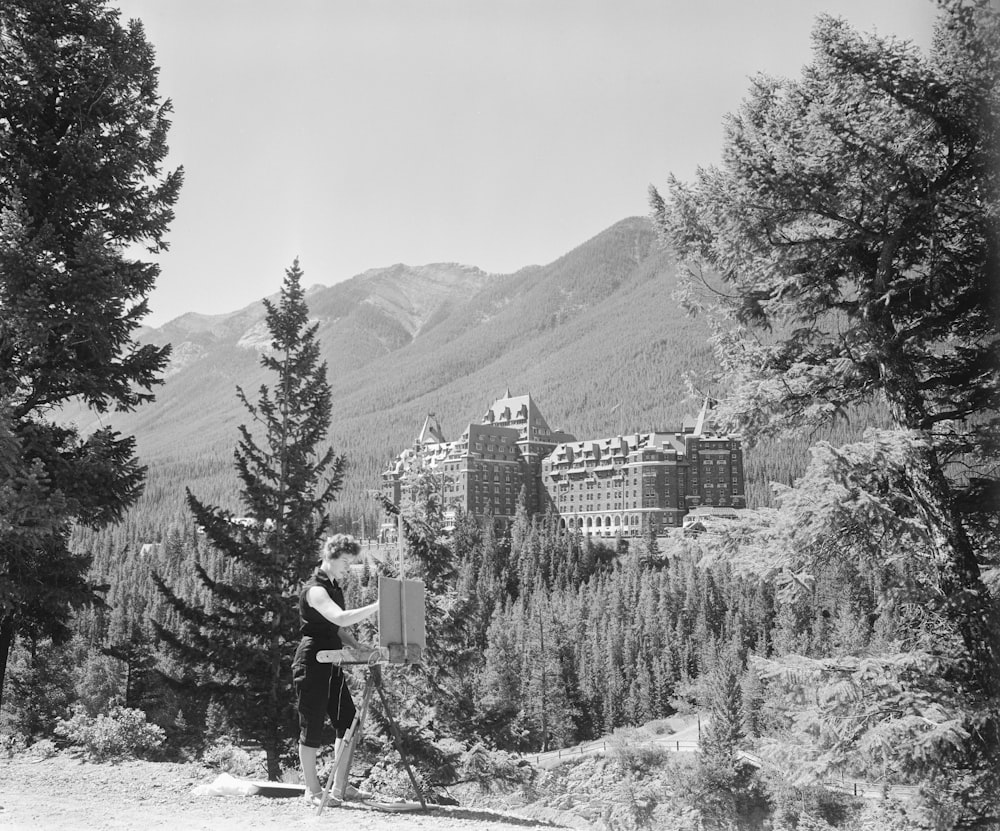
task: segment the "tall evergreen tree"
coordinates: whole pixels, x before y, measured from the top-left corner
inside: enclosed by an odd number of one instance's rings
[[[733,328],[717,337],[721,362],[733,390],[715,416],[751,438],[832,420],[854,404],[883,399],[899,429],[914,431],[925,444],[920,466],[921,509],[934,533],[942,562],[941,587],[968,649],[975,685],[1000,696],[1000,643],[991,625],[992,605],[963,511],[994,504],[1000,485],[994,465],[1000,442],[1000,298],[996,279],[1000,271],[1000,176],[996,165],[1000,15],[988,0],[965,3],[947,1],[931,53],[925,56],[908,43],[860,36],[838,20],[821,17],[814,34],[815,59],[797,82],[759,77],[741,111],[729,120],[723,167],[702,170],[693,186],[672,181],[669,204],[653,191],[653,212],[666,237],[701,274],[718,273],[724,282],[722,307]],[[949,476],[948,462],[958,455],[973,475]]]
[[[568,695],[566,679],[561,660],[564,632],[539,574],[526,605],[523,626],[522,682],[521,696],[524,725],[529,732],[528,740],[531,747],[546,751],[553,745],[566,746],[575,738],[574,711]]]
[[[740,762],[737,753],[740,743],[745,737],[740,661],[732,645],[721,647],[709,645],[706,663],[709,667],[703,680],[703,703],[710,717],[701,739],[697,773],[698,795],[696,802],[707,828],[729,828],[743,812],[754,788],[754,777],[751,768]]]
[[[89,436],[51,421],[52,409],[73,398],[97,412],[131,409],[148,399],[168,356],[168,349],[137,345],[133,335],[148,310],[146,300],[160,267],[127,256],[138,243],[153,253],[166,248],[165,235],[182,180],[181,170],[162,174],[171,105],[159,98],[153,51],[138,21],[122,26],[118,12],[101,0],[9,0],[0,5],[0,409],[18,459],[0,508],[0,564],[0,692],[14,636],[66,638],[69,607],[93,598],[94,587],[85,580],[90,558],[69,554],[69,527],[75,522],[94,528],[115,520],[139,497],[144,471],[135,458],[134,440],[106,427]],[[31,522],[16,512],[27,500],[33,504]]]
[[[261,364],[277,377],[274,389],[262,384],[255,404],[239,387],[236,393],[254,420],[256,430],[241,424],[235,458],[245,516],[237,520],[226,510],[203,503],[188,490],[188,506],[213,550],[231,566],[228,577],[212,574],[202,562],[195,563],[196,574],[212,604],[192,602],[155,574],[158,589],[184,622],[183,631],[172,632],[160,625],[157,630],[186,665],[201,667],[208,677],[197,685],[224,705],[231,723],[266,749],[269,778],[280,776],[279,759],[286,739],[294,735],[291,659],[298,623],[296,600],[300,587],[318,558],[321,539],[328,526],[327,510],[341,486],[346,461],[330,448],[321,450],[332,419],[330,390],[316,337],[317,323],[310,326],[297,258],[286,274],[278,305],[264,301],[272,348],[261,357]]]
[[[868,451],[874,459],[896,444],[907,461],[906,468],[874,471],[877,510],[866,506],[863,515],[878,523],[880,510],[890,506],[920,531],[934,567],[920,591],[930,611],[948,621],[933,639],[957,689],[978,703],[963,715],[968,740],[963,761],[989,780],[976,798],[958,781],[949,798],[963,828],[997,821],[1000,760],[1000,627],[995,593],[982,574],[995,560],[995,548],[970,534],[976,514],[995,513],[1000,485],[996,464],[1000,438],[1000,211],[1000,171],[996,158],[1000,99],[1000,13],[990,0],[941,0],[942,16],[929,53],[894,39],[860,36],[842,21],[821,17],[814,32],[815,58],[796,81],[758,77],[746,103],[728,122],[723,166],[701,170],[692,186],[672,181],[669,201],[652,194],[653,213],[665,235],[698,274],[722,277],[719,305],[728,320],[715,339],[730,392],[715,418],[749,438],[828,422],[857,404],[884,401],[899,432],[889,443],[875,439]],[[879,557],[865,551],[869,565]]]
[[[483,660],[477,675],[477,701],[476,728],[479,733],[488,737],[502,747],[518,747],[522,733],[521,718],[522,685],[523,633],[526,622],[523,599],[512,606],[498,607],[492,618],[487,636],[487,646],[483,652]]]

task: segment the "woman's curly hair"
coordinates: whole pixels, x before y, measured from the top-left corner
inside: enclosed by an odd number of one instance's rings
[[[348,534],[334,534],[326,539],[322,549],[322,558],[332,560],[338,559],[346,554],[350,556],[356,556],[360,551],[360,545],[356,538]]]

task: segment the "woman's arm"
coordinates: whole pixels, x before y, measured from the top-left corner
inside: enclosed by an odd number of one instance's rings
[[[343,610],[337,603],[332,600],[324,589],[318,586],[312,586],[306,596],[307,602],[328,620],[340,627],[350,626],[373,615],[378,609],[378,602],[347,611]]]

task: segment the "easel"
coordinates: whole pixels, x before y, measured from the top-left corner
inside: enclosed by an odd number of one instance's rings
[[[402,517],[398,516],[399,580],[379,579],[379,648],[374,650],[322,650],[315,655],[319,662],[336,664],[342,666],[365,666],[367,671],[361,706],[342,740],[324,789],[316,814],[321,815],[339,772],[343,767],[345,784],[356,747],[360,739],[373,691],[377,691],[388,722],[391,737],[419,800],[421,809],[427,808],[423,793],[413,773],[403,747],[402,736],[389,706],[383,687],[381,668],[382,663],[403,664],[414,664],[420,661],[425,640],[423,611],[423,586],[417,582],[404,580],[404,552],[405,546]],[[409,614],[407,610],[407,595],[412,596]],[[412,600],[419,598],[419,608],[414,607]],[[372,807],[380,807],[373,803],[367,803]],[[386,804],[383,809],[393,810]]]
[[[378,693],[388,724],[393,743],[400,756],[422,809],[427,807],[423,793],[414,775],[403,747],[402,735],[392,713],[384,691],[381,672],[381,661],[372,662],[363,651],[344,649],[318,653],[317,658],[323,662],[329,656],[330,662],[342,665],[362,665],[366,667],[367,673],[361,705],[350,728],[345,734],[335,758],[316,813],[320,815],[325,807],[341,766],[345,767],[345,779],[351,763],[355,749],[360,739],[372,696],[374,690]],[[381,651],[371,653],[376,657],[380,657]]]

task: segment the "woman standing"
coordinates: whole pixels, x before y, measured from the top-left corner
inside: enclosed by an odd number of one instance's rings
[[[335,753],[340,751],[344,735],[353,722],[356,710],[342,668],[333,664],[317,662],[316,655],[319,651],[361,647],[352,633],[345,628],[371,616],[379,609],[376,602],[347,612],[341,583],[361,549],[355,538],[343,533],[327,538],[323,547],[320,565],[304,586],[299,596],[300,640],[293,662],[293,680],[300,725],[299,754],[308,800],[317,806],[323,794],[318,776],[316,759],[325,718],[329,717],[336,731]],[[337,775],[333,793],[328,799],[328,804],[337,804],[340,799],[363,796],[346,782],[346,766]]]

